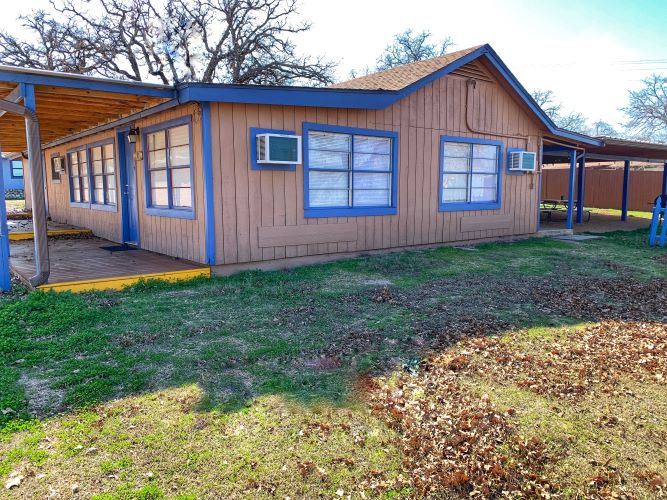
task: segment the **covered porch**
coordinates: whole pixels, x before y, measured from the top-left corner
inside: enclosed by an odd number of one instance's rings
[[[52,222],[49,217],[47,170],[51,176],[54,167],[49,158],[44,158],[43,149],[73,138],[113,126],[122,126],[148,114],[177,106],[174,87],[144,83],[124,82],[66,74],[0,66],[0,147],[3,152],[23,154],[28,160],[27,171],[30,182],[31,219],[22,221],[8,221],[2,179],[0,174],[0,292],[11,288],[10,270],[31,286],[39,289],[80,291],[122,288],[143,279],[158,279],[175,280],[210,275],[210,269],[200,264],[122,245],[92,236],[90,229]],[[119,195],[115,207],[123,220],[128,217],[126,180],[120,171]],[[63,173],[63,183],[69,183],[68,171],[63,164],[57,174]]]
[[[545,140],[542,156],[544,165],[568,164],[568,177],[567,196],[563,196],[559,199],[540,199],[540,230],[564,228],[576,232],[602,232],[648,228],[651,220],[630,215],[628,199],[632,180],[632,162],[655,164],[662,170],[661,182],[655,186],[655,192],[647,193],[647,199],[654,200],[660,195],[664,204],[667,197],[667,145],[603,137],[599,137],[600,145],[570,145],[560,142]],[[587,189],[598,189],[595,185],[588,186],[586,178],[587,162],[623,162],[623,180],[621,189],[615,194],[620,201],[620,210],[617,216],[601,213],[585,206],[584,202]],[[646,212],[651,211],[647,203]]]

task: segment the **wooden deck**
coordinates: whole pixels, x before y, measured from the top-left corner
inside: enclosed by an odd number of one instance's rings
[[[51,274],[48,283],[38,288],[47,290],[62,291],[76,291],[114,289],[119,289],[145,279],[160,279],[172,281],[192,278],[198,276],[210,276],[210,268],[192,262],[138,249],[112,252],[101,247],[116,246],[118,244],[95,237],[78,239],[49,239],[49,247],[51,266]],[[34,245],[33,241],[11,241],[11,250],[10,268],[25,280],[35,274]]]

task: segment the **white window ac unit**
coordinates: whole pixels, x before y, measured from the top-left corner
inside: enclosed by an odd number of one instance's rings
[[[258,164],[285,164],[290,165],[302,163],[301,152],[301,137],[296,135],[287,135],[271,133],[264,133],[256,135],[256,160]]]
[[[53,159],[54,171],[58,173],[62,173],[65,171],[63,157],[54,157]]]
[[[509,170],[516,172],[534,172],[536,169],[536,153],[534,152],[519,151],[510,153],[509,164]]]

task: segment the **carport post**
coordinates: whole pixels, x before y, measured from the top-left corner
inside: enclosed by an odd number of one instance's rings
[[[578,162],[578,169],[577,190],[578,194],[577,203],[577,213],[576,220],[577,224],[581,224],[583,221],[585,189],[585,155],[583,153]]]
[[[570,166],[569,172],[568,195],[567,218],[566,229],[573,229],[573,214],[574,194],[575,184],[576,162],[576,150],[572,148],[569,152]]]
[[[625,160],[624,163],[623,189],[621,215],[621,221],[627,221],[628,203],[629,190],[630,170],[630,160]]]
[[[662,186],[661,195],[667,195],[667,161],[666,160],[663,167],[663,171]]]
[[[6,215],[6,209],[4,189],[3,171],[0,167],[0,291],[9,292],[11,289],[11,283],[9,265],[9,242]]]

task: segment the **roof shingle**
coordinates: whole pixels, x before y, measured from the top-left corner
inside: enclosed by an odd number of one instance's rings
[[[399,91],[437,71],[476,50],[482,46],[476,46],[433,58],[399,66],[393,68],[350,80],[331,85],[330,88],[369,90],[382,90]]]

